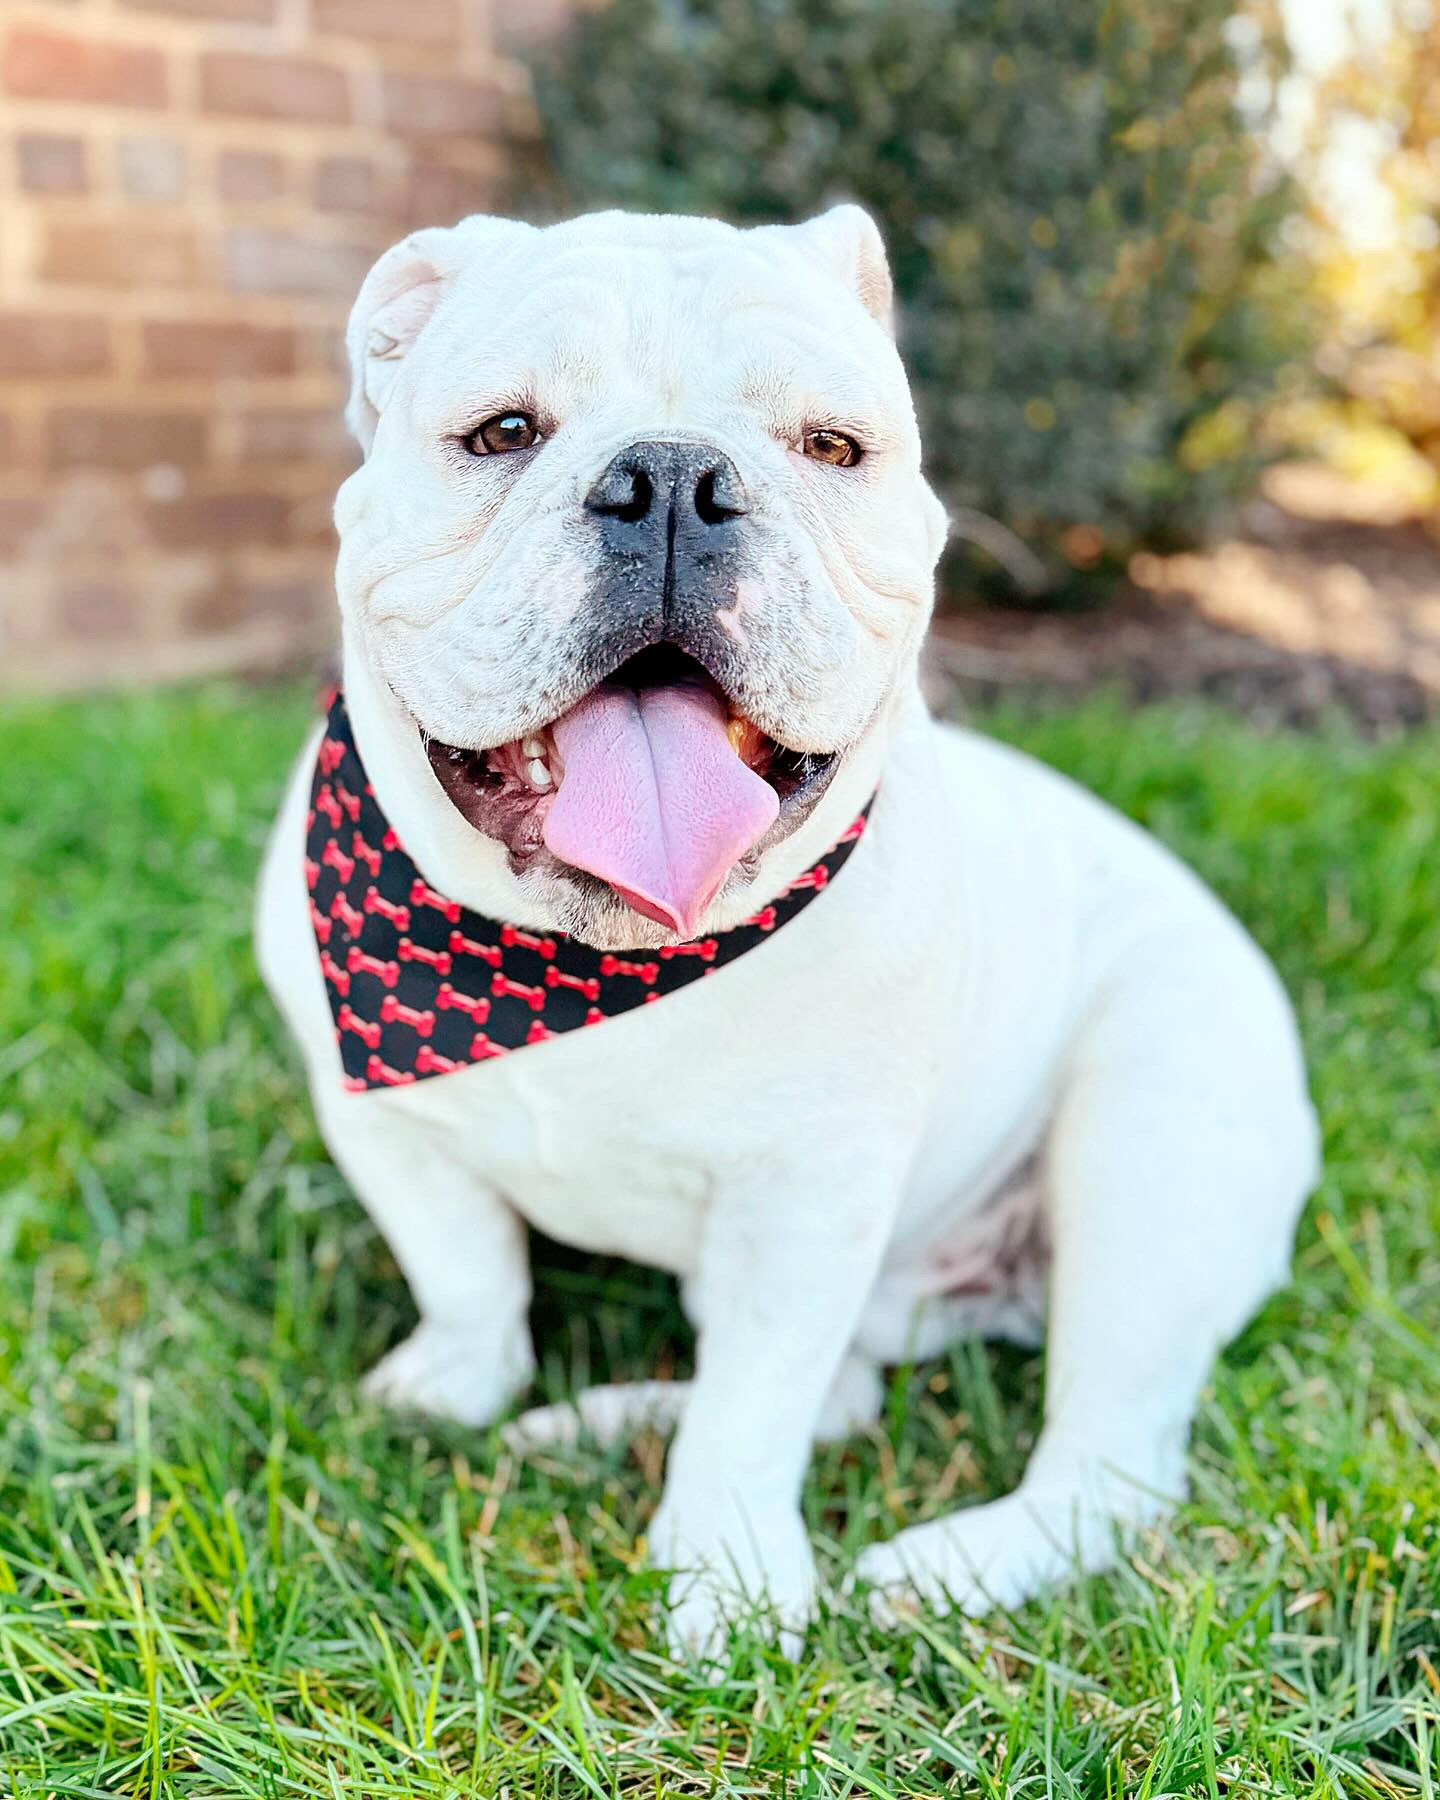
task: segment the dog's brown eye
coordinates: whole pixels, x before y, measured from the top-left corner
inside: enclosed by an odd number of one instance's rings
[[[519,411],[497,415],[483,422],[466,441],[467,447],[475,455],[498,454],[531,448],[540,440],[540,432],[533,416]]]
[[[863,453],[859,444],[847,435],[834,430],[818,429],[806,432],[801,443],[805,456],[839,467],[850,467],[858,463]]]

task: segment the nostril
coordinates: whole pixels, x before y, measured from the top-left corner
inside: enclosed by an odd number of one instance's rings
[[[640,462],[616,459],[603,473],[586,496],[585,505],[592,512],[630,524],[642,523],[649,515],[654,501],[654,484],[651,475]]]
[[[652,480],[645,471],[638,468],[632,471],[632,489],[630,499],[611,508],[613,516],[626,523],[639,523],[647,517],[653,503],[654,491]]]
[[[662,517],[669,519],[672,531],[688,517],[706,527],[717,527],[748,512],[748,497],[741,476],[730,458],[713,446],[682,444],[658,440],[634,443],[616,455],[595,480],[582,502],[587,510],[610,521],[613,526],[644,527],[646,532],[656,530]],[[621,534],[625,542],[637,541],[642,532]]]
[[[702,522],[708,525],[718,525],[744,513],[745,509],[726,470],[713,467],[704,471],[697,480],[694,492],[695,511]]]

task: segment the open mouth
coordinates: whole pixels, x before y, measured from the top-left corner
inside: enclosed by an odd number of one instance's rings
[[[640,652],[553,722],[533,734],[481,751],[426,740],[428,757],[444,790],[466,819],[523,857],[545,847],[561,861],[608,884],[635,911],[689,938],[734,866],[766,837],[783,813],[796,821],[827,782],[837,754],[806,754],[781,745],[743,716],[700,664],[673,645],[661,644]]]

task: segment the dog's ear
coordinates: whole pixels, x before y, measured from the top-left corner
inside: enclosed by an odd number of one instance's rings
[[[416,231],[384,253],[365,278],[350,315],[345,337],[352,381],[344,417],[366,456],[371,448],[378,419],[403,362],[460,269],[480,251],[491,251],[505,238],[533,228],[515,221],[476,214],[449,228],[435,227]]]
[[[893,286],[884,243],[877,224],[868,212],[854,203],[842,203],[791,229],[807,252],[854,289],[867,311],[887,330],[893,330]]]

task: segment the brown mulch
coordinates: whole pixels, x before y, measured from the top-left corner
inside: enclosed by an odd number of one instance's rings
[[[1092,612],[1055,614],[992,608],[944,611],[931,634],[930,667],[936,694],[963,699],[1018,692],[1063,696],[1110,684],[1140,699],[1199,693],[1220,699],[1260,722],[1311,726],[1340,712],[1370,732],[1388,732],[1440,715],[1440,520],[1413,515],[1395,496],[1308,464],[1275,468],[1234,536],[1203,552],[1135,558],[1129,583],[1109,604]]]

